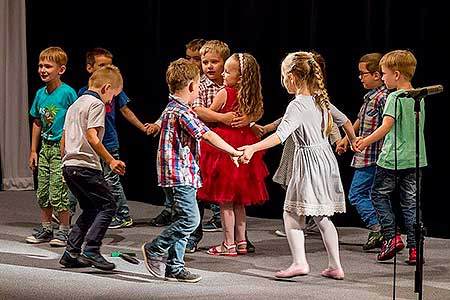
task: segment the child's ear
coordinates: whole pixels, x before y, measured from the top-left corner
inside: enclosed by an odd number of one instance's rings
[[[192,80],[191,79],[188,85],[188,89],[191,94],[194,90],[194,81]]]
[[[58,73],[60,75],[64,74],[64,73],[66,70],[66,65],[61,65]]]
[[[90,64],[86,64],[86,69],[88,73],[93,73],[93,66]]]
[[[375,80],[381,80],[382,76],[380,73],[381,72],[375,71],[373,74],[374,81]]]
[[[106,94],[106,92],[108,92],[111,87],[111,84],[109,83],[105,83],[101,88],[101,92],[102,94]]]

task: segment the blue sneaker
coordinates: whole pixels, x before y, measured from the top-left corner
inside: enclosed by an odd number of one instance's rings
[[[45,228],[40,228],[37,232],[26,238],[26,241],[27,243],[36,244],[42,243],[49,242],[53,239],[53,231],[44,229]]]

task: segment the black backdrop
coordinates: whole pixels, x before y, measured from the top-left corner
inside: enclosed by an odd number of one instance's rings
[[[333,103],[354,120],[365,92],[359,81],[357,65],[360,57],[367,52],[385,52],[397,49],[411,49],[418,59],[418,66],[412,84],[417,87],[443,83],[445,92],[426,98],[426,142],[429,166],[425,168],[422,192],[422,203],[424,222],[430,236],[450,237],[449,199],[446,186],[449,182],[448,128],[449,99],[447,90],[450,65],[450,48],[447,44],[450,31],[449,17],[443,1],[400,1],[378,0],[342,1],[309,0],[285,1],[236,0],[220,1],[172,1],[166,0],[144,1],[43,1],[28,1],[27,2],[27,38],[30,104],[36,90],[42,85],[36,73],[39,52],[49,46],[60,46],[68,53],[69,61],[63,80],[77,90],[86,84],[88,77],[85,68],[85,52],[92,47],[105,47],[115,55],[114,62],[122,71],[125,81],[124,89],[132,101],[129,106],[142,122],[154,122],[165,106],[167,93],[164,76],[168,62],[184,55],[184,45],[193,38],[218,39],[227,42],[232,52],[251,52],[261,65],[263,92],[265,99],[265,114],[260,123],[270,122],[282,115],[290,98],[280,85],[280,62],[289,51],[314,49],[323,55],[327,61],[328,87]],[[121,147],[121,157],[127,164],[127,173],[122,180],[129,199],[156,204],[163,204],[163,192],[157,187],[155,163],[157,139],[145,136],[119,115],[117,122]],[[284,192],[268,178],[267,183],[271,200],[263,206],[250,208],[248,215],[281,218]],[[349,166],[351,157],[350,153],[338,158],[344,187],[347,191],[354,171]],[[362,226],[356,211],[348,204],[348,214],[333,217],[338,226]],[[265,159],[272,174],[276,169],[282,149],[280,145],[266,154]]]

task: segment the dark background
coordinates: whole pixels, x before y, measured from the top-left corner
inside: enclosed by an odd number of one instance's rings
[[[114,63],[120,68],[125,80],[124,90],[132,100],[129,106],[142,122],[154,122],[165,106],[168,92],[164,76],[168,63],[184,54],[186,42],[196,38],[225,40],[232,52],[249,52],[255,56],[261,67],[265,114],[259,124],[265,124],[282,116],[290,97],[280,85],[280,62],[288,52],[300,50],[317,50],[327,61],[328,88],[333,103],[353,121],[362,103],[363,89],[358,77],[358,59],[368,52],[386,52],[397,49],[411,49],[419,62],[412,82],[415,87],[444,84],[444,93],[426,98],[426,114],[421,114],[426,120],[425,134],[429,166],[424,169],[424,174],[421,199],[424,223],[430,236],[450,238],[450,200],[448,196],[449,172],[448,138],[449,120],[448,74],[450,67],[450,50],[448,39],[450,31],[449,15],[443,1],[390,1],[384,0],[334,1],[283,1],[236,0],[220,1],[84,1],[31,1],[27,2],[27,41],[29,72],[29,102],[33,100],[35,92],[42,84],[37,74],[38,54],[47,46],[60,46],[68,53],[69,61],[63,80],[77,90],[86,84],[88,77],[85,67],[85,52],[94,47],[105,47],[114,54]],[[142,134],[119,114],[117,121],[121,148],[121,159],[127,163],[127,173],[122,180],[128,199],[163,205],[163,193],[157,185],[155,161],[158,140]],[[268,178],[267,183],[271,199],[263,206],[249,208],[248,215],[275,218],[282,218],[283,190]],[[347,214],[333,217],[337,226],[363,226],[354,208],[349,205]],[[349,166],[352,155],[348,153],[338,158],[344,186],[347,192],[354,171]],[[265,160],[272,174],[277,168],[282,149],[280,145],[266,153]]]

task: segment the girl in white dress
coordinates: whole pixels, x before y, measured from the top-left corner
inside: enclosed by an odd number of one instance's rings
[[[328,136],[331,130],[333,119],[332,114],[338,117],[334,120],[342,125],[353,146],[356,138],[351,122],[330,103],[322,72],[312,53],[306,52],[295,52],[287,55],[281,65],[282,82],[288,93],[296,95],[295,99],[290,102],[284,116],[275,133],[263,140],[252,145],[241,147],[240,150],[244,150],[244,155],[240,158],[241,162],[248,162],[256,151],[260,151],[277,145],[284,142],[291,136],[295,145],[292,174],[287,189],[283,214],[284,224],[290,248],[293,258],[293,263],[285,270],[277,272],[275,276],[279,278],[287,278],[308,274],[310,269],[305,254],[305,243],[303,230],[305,226],[305,216],[311,216],[319,228],[328,256],[328,266],[321,274],[326,277],[337,279],[344,279],[344,272],[340,262],[337,230],[329,217],[336,213],[345,213],[345,196],[340,177],[337,161],[328,140]]]

